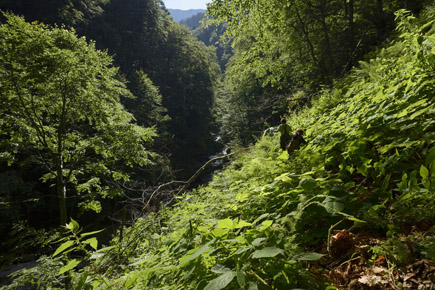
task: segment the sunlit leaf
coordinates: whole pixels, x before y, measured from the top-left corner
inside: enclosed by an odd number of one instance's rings
[[[425,166],[421,165],[420,170],[420,175],[423,179],[427,179],[429,175],[429,171]]]
[[[218,290],[223,289],[234,279],[235,275],[236,274],[232,271],[228,271],[224,273],[217,278],[212,280],[208,283],[204,289],[205,290]]]
[[[258,250],[254,252],[252,257],[255,258],[269,258],[274,257],[280,254],[284,254],[284,251],[281,249],[274,247],[266,247],[266,248],[259,250]]]
[[[67,249],[71,247],[74,243],[74,241],[67,241],[65,242],[58,247],[55,252],[52,256],[53,257],[57,256],[58,255]]]
[[[234,228],[234,224],[233,220],[229,219],[225,219],[223,220],[219,220],[218,223],[217,228],[222,229],[232,229]]]
[[[302,253],[298,255],[297,255],[293,258],[299,261],[314,261],[319,259],[326,255],[317,253],[310,252],[306,252],[308,253]]]
[[[58,275],[60,275],[76,267],[81,261],[76,259],[72,259],[74,260],[70,260],[67,264],[68,265],[66,265],[59,270]]]
[[[84,241],[83,242],[83,243],[88,244],[93,248],[96,250],[97,250],[98,246],[98,240],[94,237],[89,239],[88,239]]]

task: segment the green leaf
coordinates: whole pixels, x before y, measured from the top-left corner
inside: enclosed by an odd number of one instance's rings
[[[67,241],[65,242],[58,247],[55,252],[52,256],[53,257],[57,256],[58,255],[65,250],[71,247],[74,243],[74,241]]]
[[[80,235],[81,237],[85,237],[87,236],[96,234],[101,232],[105,230],[106,229],[101,229],[103,230],[99,230],[91,232],[84,233]]]
[[[322,203],[324,206],[327,212],[334,214],[342,211],[345,207],[343,203],[337,201],[331,197],[327,197]]]
[[[267,221],[263,221],[259,229],[261,231],[263,231],[268,228],[273,224],[273,221],[271,220],[265,220]]]
[[[431,109],[431,106],[429,106],[427,107],[422,109],[416,112],[410,116],[410,120],[412,120],[417,117],[425,113],[430,109]]]
[[[124,284],[124,285],[127,289],[131,287],[140,276],[142,276],[142,273],[140,272],[136,272],[138,273],[135,273],[127,279],[125,283]]]
[[[243,220],[241,220],[236,224],[235,228],[238,229],[245,227],[251,226],[253,224],[248,222],[247,222]]]
[[[58,275],[60,275],[76,267],[81,261],[82,260],[72,259],[74,260],[70,260],[64,267],[62,267],[58,273]]]
[[[274,247],[266,247],[266,248],[259,250],[258,250],[254,252],[252,257],[255,258],[269,258],[274,257],[280,254],[283,254],[284,256],[284,250]]]
[[[299,186],[301,186],[304,190],[308,191],[312,191],[317,185],[317,181],[314,179],[310,177],[306,177],[308,178],[304,178],[300,181]]]
[[[235,275],[235,274],[233,271],[229,271],[222,274],[222,275],[217,278],[210,281],[204,289],[205,290],[218,290],[223,289],[234,279]]]
[[[89,272],[83,272],[85,273],[81,273],[83,274],[81,275],[76,287],[75,286],[74,290],[82,290],[85,284],[87,278],[89,274],[87,273]]]
[[[433,161],[435,161],[435,147],[432,148],[427,152],[425,160],[426,165],[430,166]]]
[[[244,270],[243,269],[239,269],[237,272],[237,279],[238,283],[241,288],[245,288],[246,282],[246,274]]]
[[[215,265],[210,269],[212,272],[221,274],[226,272],[231,271],[230,269],[220,264],[217,264]]]
[[[71,221],[67,226],[68,229],[75,233],[76,232],[78,231],[80,227],[78,223],[79,222],[77,222],[73,219],[71,217]]]
[[[255,224],[263,219],[264,219],[270,216],[270,214],[268,213],[264,213],[266,214],[263,214],[256,219],[253,223],[254,224]]]
[[[425,166],[421,165],[420,170],[420,175],[423,179],[427,179],[429,175],[429,171]]]
[[[88,244],[93,248],[96,250],[97,250],[98,246],[98,240],[94,237],[92,238],[91,238],[87,240],[86,240],[82,243]]]
[[[212,235],[217,238],[222,237],[228,234],[229,232],[229,230],[227,229],[216,228],[211,231]]]
[[[218,223],[217,228],[224,229],[232,229],[234,228],[234,224],[233,220],[229,219],[225,219],[223,220],[219,220]]]
[[[266,239],[267,238],[259,238],[255,239],[252,243],[251,242],[252,246],[257,247],[263,244]]]
[[[305,252],[307,253],[302,253],[295,256],[294,258],[299,261],[314,261],[319,259],[326,255],[312,252]]]
[[[189,261],[194,259],[205,253],[210,249],[210,245],[215,242],[215,239],[213,239],[201,247],[196,250],[193,254],[189,255],[187,255],[179,259],[180,263],[181,266]]]

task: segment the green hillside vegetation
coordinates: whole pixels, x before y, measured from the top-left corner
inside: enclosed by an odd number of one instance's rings
[[[158,212],[140,219],[114,236],[109,246],[98,249],[97,239],[90,233],[81,232],[79,224],[72,220],[67,227],[71,238],[61,240],[54,255],[40,258],[40,266],[20,272],[8,289],[12,289],[24,281],[37,285],[42,289],[200,289],[334,289],[346,287],[353,289],[416,289],[420,285],[433,287],[435,281],[430,277],[435,257],[434,199],[435,183],[435,13],[431,9],[418,19],[401,9],[397,14],[397,37],[386,47],[378,50],[369,61],[362,63],[341,81],[336,81],[331,89],[325,89],[307,106],[287,116],[292,129],[301,128],[305,130],[308,144],[290,156],[279,148],[278,136],[264,136],[246,149],[237,150],[231,163],[206,186],[177,196]]]
[[[184,25],[188,27],[188,28],[192,30],[201,26],[201,20],[204,18],[205,12],[200,12],[198,13],[180,21],[180,25]]]

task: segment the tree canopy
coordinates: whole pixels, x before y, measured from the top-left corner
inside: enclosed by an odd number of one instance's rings
[[[118,170],[116,164],[121,161],[129,165],[137,164],[142,165],[151,164],[150,153],[145,147],[145,143],[150,142],[155,134],[154,129],[140,127],[132,123],[132,115],[125,110],[120,102],[120,97],[132,96],[123,83],[117,79],[118,68],[113,67],[111,58],[106,53],[96,50],[93,43],[88,44],[84,37],[78,38],[75,33],[62,28],[50,28],[42,24],[28,23],[22,18],[6,14],[7,23],[0,26],[0,59],[1,105],[2,135],[9,139],[9,145],[2,155],[13,162],[14,156],[24,152],[32,152],[33,158],[45,165],[46,172],[41,178],[46,181],[53,180],[56,185],[59,204],[61,225],[67,222],[66,198],[69,193],[82,194],[88,200],[90,191],[105,196],[113,194],[108,187],[102,186],[102,178],[128,179],[127,175]],[[99,211],[98,201],[89,201],[83,206]],[[70,190],[66,185],[74,185]]]

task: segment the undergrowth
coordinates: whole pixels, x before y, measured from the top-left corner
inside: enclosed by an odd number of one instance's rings
[[[60,273],[68,276],[75,289],[111,288],[120,289],[335,289],[328,276],[328,264],[354,259],[350,247],[333,245],[333,232],[348,231],[355,237],[377,237],[381,242],[369,246],[367,264],[380,263],[381,258],[387,259],[390,268],[399,267],[424,258],[433,260],[434,231],[435,147],[435,48],[434,13],[430,11],[419,21],[401,10],[397,15],[399,37],[388,47],[380,51],[375,59],[363,63],[334,89],[323,93],[310,107],[288,117],[291,127],[306,129],[308,145],[290,156],[279,149],[277,136],[265,136],[245,152],[239,153],[225,170],[217,174],[209,185],[177,197],[176,206],[166,206],[157,214],[141,219],[125,230],[123,239],[114,238],[110,247],[90,252],[87,265]],[[52,263],[53,270],[64,266],[72,259],[66,255]],[[407,249],[409,242],[414,245],[412,256]]]

